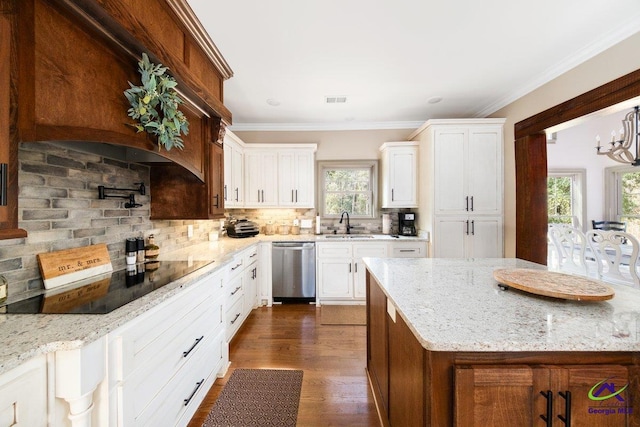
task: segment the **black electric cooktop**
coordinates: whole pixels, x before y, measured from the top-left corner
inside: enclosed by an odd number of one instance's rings
[[[108,313],[151,292],[160,288],[198,269],[210,264],[210,261],[153,261],[135,265],[126,269],[104,274],[73,284],[47,291],[43,294],[9,304],[0,308],[0,313],[15,314],[103,314]]]

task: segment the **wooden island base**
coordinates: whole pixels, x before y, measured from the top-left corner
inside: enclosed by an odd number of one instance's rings
[[[601,427],[640,426],[640,355],[636,352],[450,352],[430,351],[423,347],[400,314],[396,312],[394,321],[387,307],[388,299],[375,279],[367,273],[367,368],[371,386],[383,426],[494,426],[544,426]]]

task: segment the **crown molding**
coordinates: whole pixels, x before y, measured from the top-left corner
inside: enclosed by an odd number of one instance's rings
[[[518,90],[512,92],[479,110],[474,116],[477,117],[486,117],[504,107],[519,99],[563,74],[583,63],[640,31],[640,20],[630,20],[626,25],[618,26],[613,26],[614,30],[611,31],[607,37],[604,37],[569,56],[562,61],[547,69],[546,71],[524,85]]]
[[[176,15],[189,31],[206,55],[212,62],[225,81],[233,76],[233,72],[229,65],[224,58],[219,50],[186,0],[166,0],[167,4],[169,5]]]
[[[236,122],[229,128],[233,131],[329,131],[358,130],[379,130],[402,129],[416,129],[422,125],[425,121],[395,121],[391,122],[346,122],[324,123],[240,123]]]

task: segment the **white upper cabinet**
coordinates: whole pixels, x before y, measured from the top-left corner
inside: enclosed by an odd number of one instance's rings
[[[417,187],[418,179],[418,142],[392,142],[383,144],[380,148],[382,185],[382,208],[414,208],[418,206],[418,191]]]
[[[244,153],[245,161],[245,207],[278,207],[278,151],[272,150],[246,149]]]
[[[243,185],[244,179],[243,173],[244,167],[244,150],[242,142],[234,135],[227,131],[224,142],[224,201],[225,207],[240,207],[244,205],[244,189]]]
[[[244,180],[245,194],[244,207],[251,208],[290,207],[314,207],[315,200],[314,195],[315,182],[314,163],[314,155],[317,145],[313,144],[246,144],[244,151]]]
[[[502,127],[469,127],[434,129],[434,152],[435,214],[480,214],[497,215],[502,213]]]
[[[312,150],[306,149],[299,149],[297,150],[280,150],[278,157],[278,184],[279,206],[305,207],[310,208],[314,208],[314,154]]]

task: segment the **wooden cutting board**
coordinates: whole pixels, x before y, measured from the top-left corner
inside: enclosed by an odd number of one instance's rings
[[[570,275],[562,273],[543,270],[525,269],[498,269],[493,272],[494,278],[501,284],[533,294],[570,300],[593,301],[600,301],[612,299],[615,293],[613,288],[600,281],[581,276]]]
[[[38,261],[45,288],[50,289],[100,274],[112,271],[112,266],[106,244],[99,244],[89,246],[53,252],[38,254]]]

